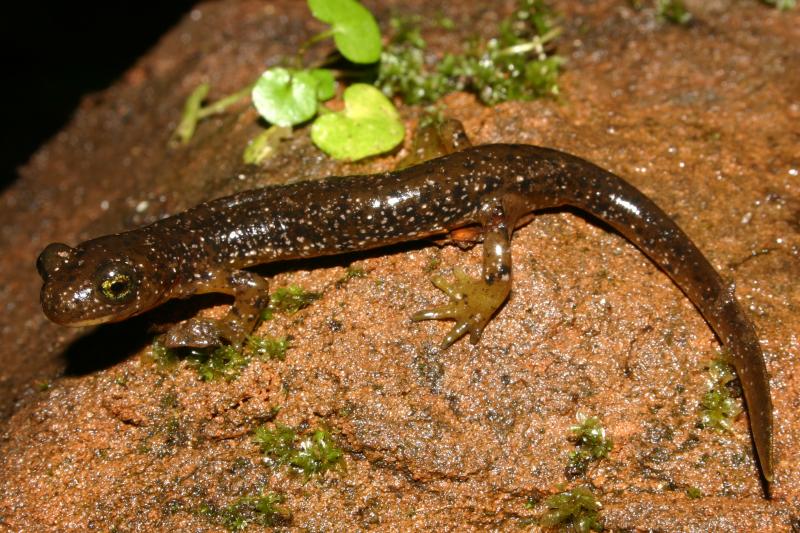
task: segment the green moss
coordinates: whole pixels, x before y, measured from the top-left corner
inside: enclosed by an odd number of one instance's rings
[[[716,387],[704,394],[701,404],[702,408],[701,417],[701,425],[705,428],[711,428],[721,430],[730,430],[732,426],[732,421],[741,411],[738,400],[732,397],[727,389],[723,387]]]
[[[657,0],[656,7],[657,14],[661,19],[673,24],[682,25],[686,25],[692,20],[692,16],[684,4],[683,0]]]
[[[703,497],[703,492],[698,488],[694,487],[690,487],[686,489],[686,495],[691,499],[697,499]]]
[[[277,425],[274,430],[261,426],[254,431],[253,442],[259,445],[261,451],[268,460],[275,465],[288,465],[307,480],[316,475],[324,475],[327,471],[345,468],[343,451],[335,444],[329,432],[321,428],[316,429],[304,438],[300,439],[295,430],[287,426]]]
[[[248,353],[260,359],[277,360],[281,361],[285,360],[287,350],[290,346],[289,341],[287,337],[248,336],[246,347]]]
[[[366,271],[362,268],[351,265],[347,267],[345,275],[336,282],[336,286],[340,288],[344,286],[351,280],[357,278],[362,278],[367,276]]]
[[[254,431],[253,440],[260,448],[263,455],[275,464],[287,464],[295,452],[295,441],[297,436],[294,430],[288,426],[278,425],[273,429],[269,429],[263,426],[258,428]]]
[[[170,349],[163,346],[159,340],[155,340],[151,346],[150,357],[157,366],[164,368],[174,367],[179,360],[185,359],[189,366],[195,369],[202,380],[210,381],[222,378],[229,380],[237,378],[243,369],[248,366],[253,357],[272,360],[284,360],[287,349],[290,347],[288,337],[274,337],[248,336],[244,351],[228,345],[198,349]]]
[[[186,360],[195,369],[202,380],[206,381],[210,381],[222,378],[229,380],[235,379],[239,374],[249,363],[249,358],[239,350],[229,345],[225,345],[214,348],[194,349],[189,350]]]
[[[391,22],[393,36],[382,56],[376,85],[389,96],[400,96],[407,104],[428,104],[453,91],[465,91],[473,93],[485,104],[492,105],[511,100],[526,100],[558,94],[557,77],[564,58],[550,54],[546,47],[561,31],[555,25],[553,11],[541,0],[519,0],[517,10],[500,24],[496,36],[488,41],[474,40],[466,46],[463,53],[435,58],[425,51],[427,45],[420,31],[418,19],[394,18]]]
[[[765,4],[770,5],[780,10],[790,10],[795,8],[797,4],[796,0],[762,0]]]
[[[197,512],[202,515],[221,525],[230,531],[244,531],[250,524],[271,527],[288,525],[291,520],[291,512],[280,504],[285,503],[285,496],[279,493],[262,491],[259,495],[239,497],[233,504],[220,508],[207,503],[201,504]]]
[[[589,464],[592,462],[606,457],[613,447],[613,441],[606,436],[606,432],[597,417],[588,417],[581,413],[577,413],[578,424],[571,427],[571,439],[576,443],[577,449],[570,453],[566,473],[567,477],[574,478],[585,474]]]
[[[726,352],[722,352],[721,354],[710,361],[706,366],[712,384],[717,385],[727,385],[735,380],[737,376],[733,367],[729,362],[729,357]]]
[[[176,365],[180,359],[176,351],[166,347],[157,339],[152,343],[148,356],[159,368],[170,368]]]
[[[712,360],[708,365],[709,389],[704,395],[701,402],[700,427],[721,430],[731,430],[733,419],[742,412],[738,395],[734,395],[736,381],[736,375],[733,368],[727,361],[727,356],[723,355]]]
[[[293,468],[303,475],[306,481],[315,475],[322,475],[329,470],[344,468],[344,458],[342,450],[335,445],[330,434],[322,429],[316,429],[311,435],[300,442],[298,449],[289,462]]]
[[[540,519],[539,524],[546,528],[558,529],[564,531],[573,531],[583,533],[591,531],[602,531],[603,527],[599,519],[598,514],[602,506],[595,498],[590,489],[586,487],[579,487],[574,489],[556,494],[546,498],[544,502],[548,509]]]
[[[320,293],[308,291],[297,285],[290,285],[278,289],[270,295],[270,302],[267,308],[262,313],[262,320],[270,320],[276,312],[291,315],[308,306],[321,297]]]

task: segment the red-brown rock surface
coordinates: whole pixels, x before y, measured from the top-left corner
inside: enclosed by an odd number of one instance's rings
[[[614,441],[614,450],[580,481],[595,487],[607,528],[697,531],[785,531],[800,527],[800,358],[798,342],[800,294],[800,11],[778,12],[753,0],[688,2],[697,22],[687,28],[658,23],[652,10],[634,11],[626,1],[555,2],[564,17],[559,52],[568,58],[561,99],[483,107],[464,94],[445,98],[449,114],[463,121],[474,142],[521,142],[551,146],[583,156],[628,178],[670,212],[725,276],[736,281],[737,293],[757,325],[771,373],[775,408],[776,476],[773,501],[763,499],[745,414],[725,433],[697,429],[699,402],[707,388],[705,366],[719,346],[700,314],[664,274],[621,237],[573,212],[547,212],[516,233],[514,240],[515,294],[474,346],[461,341],[443,354],[433,349],[448,325],[409,322],[410,313],[442,298],[426,279],[433,260],[444,274],[457,265],[476,272],[481,252],[417,245],[338,260],[309,261],[277,273],[272,286],[296,283],[324,295],[301,313],[267,322],[263,331],[295,338],[284,362],[254,362],[234,381],[201,382],[191,368],[160,369],[147,361],[150,317],[79,333],[47,323],[37,307],[39,282],[32,264],[39,250],[53,239],[71,243],[144,223],[212,197],[266,183],[390,168],[399,154],[358,165],[337,165],[318,153],[301,130],[264,169],[241,169],[241,147],[260,130],[253,111],[242,109],[204,123],[188,149],[166,148],[187,92],[207,79],[218,96],[237,89],[319,29],[302,2],[279,2],[210,2],[200,5],[113,87],[84,101],[71,124],[38,152],[0,199],[0,293],[5,304],[0,339],[0,402],[8,417],[0,427],[0,526],[11,531],[206,531],[221,527],[198,510],[203,505],[224,506],[263,487],[285,493],[295,527],[314,530],[513,530],[542,510],[525,502],[559,490],[569,451],[568,429],[579,412],[599,416]],[[347,471],[308,481],[263,464],[249,433],[278,406],[280,424],[330,427],[346,453]],[[441,9],[457,22],[457,32],[433,39],[435,47],[493,26],[514,4],[455,2]],[[391,9],[419,11],[425,2],[369,2],[384,23]],[[353,260],[368,275],[337,284]],[[66,370],[47,390],[36,385]],[[703,498],[687,498],[688,488],[700,488]]]

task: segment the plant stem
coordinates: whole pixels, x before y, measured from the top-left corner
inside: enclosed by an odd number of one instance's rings
[[[242,99],[250,95],[255,84],[254,81],[238,91],[220,99],[213,103],[198,110],[198,119],[206,118],[206,117],[224,112],[228,107],[236,103]]]

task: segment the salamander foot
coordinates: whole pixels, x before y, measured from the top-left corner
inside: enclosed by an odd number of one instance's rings
[[[205,318],[193,318],[175,325],[164,335],[164,345],[169,348],[189,347],[194,348],[203,348],[217,346],[227,342],[234,346],[241,345],[244,336],[237,333],[223,321]]]
[[[450,298],[450,303],[417,312],[412,317],[413,321],[430,320],[455,320],[456,324],[442,341],[441,348],[445,349],[465,334],[469,332],[471,344],[477,343],[484,328],[495,312],[503,303],[507,297],[510,289],[510,281],[500,280],[490,283],[483,279],[472,279],[460,269],[454,269],[454,281],[447,281],[443,276],[433,276],[430,281]]]

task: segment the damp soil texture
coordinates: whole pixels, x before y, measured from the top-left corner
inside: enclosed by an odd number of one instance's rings
[[[199,5],[111,88],[85,98],[68,126],[38,151],[0,198],[0,300],[3,306],[0,341],[0,529],[11,531],[216,531],[266,523],[297,530],[466,531],[535,529],[549,495],[578,486],[588,487],[602,505],[600,518],[608,530],[711,531],[789,531],[800,528],[800,313],[800,10],[781,12],[755,0],[686,1],[694,20],[688,25],[665,23],[648,1],[553,2],[561,17],[558,53],[567,59],[558,98],[485,107],[467,94],[448,95],[440,104],[447,114],[461,120],[475,143],[516,142],[554,147],[582,156],[629,179],[674,217],[728,280],[757,327],[769,369],[774,400],[776,477],[771,501],[764,498],[744,410],[731,419],[729,430],[703,429],[699,423],[719,343],[698,312],[665,275],[619,235],[574,211],[543,212],[513,236],[515,290],[476,346],[462,340],[443,353],[435,348],[449,325],[408,320],[412,312],[444,300],[427,277],[479,270],[480,252],[424,243],[348,257],[269,268],[272,287],[297,284],[322,296],[292,316],[280,314],[260,327],[263,334],[292,337],[284,360],[255,360],[234,379],[203,381],[188,360],[160,366],[151,357],[152,325],[197,313],[224,313],[226,300],[204,299],[180,303],[120,324],[76,331],[51,324],[40,314],[34,257],[50,241],[76,242],[143,224],[211,198],[269,183],[389,169],[404,155],[402,151],[358,164],[338,164],[319,154],[301,127],[275,158],[257,168],[241,166],[242,147],[263,128],[246,105],[202,123],[189,147],[174,149],[167,142],[187,95],[203,80],[212,83],[212,98],[237,90],[323,28],[309,16],[304,2],[279,2],[206,2]],[[430,51],[454,49],[475,33],[488,32],[516,6],[512,1],[443,3],[366,2],[385,27],[393,11],[452,18],[456,29],[430,35]],[[570,431],[579,414],[597,417],[614,445],[608,456],[576,470],[566,468],[576,447]],[[324,426],[344,455],[336,468],[309,478],[294,471],[302,441],[313,454],[313,430]],[[251,435],[258,425],[292,427],[299,436],[267,461]],[[246,497],[282,494],[281,511],[270,515],[267,502]],[[400,111],[412,127],[420,110],[403,106]],[[733,409],[742,404],[732,383]]]

